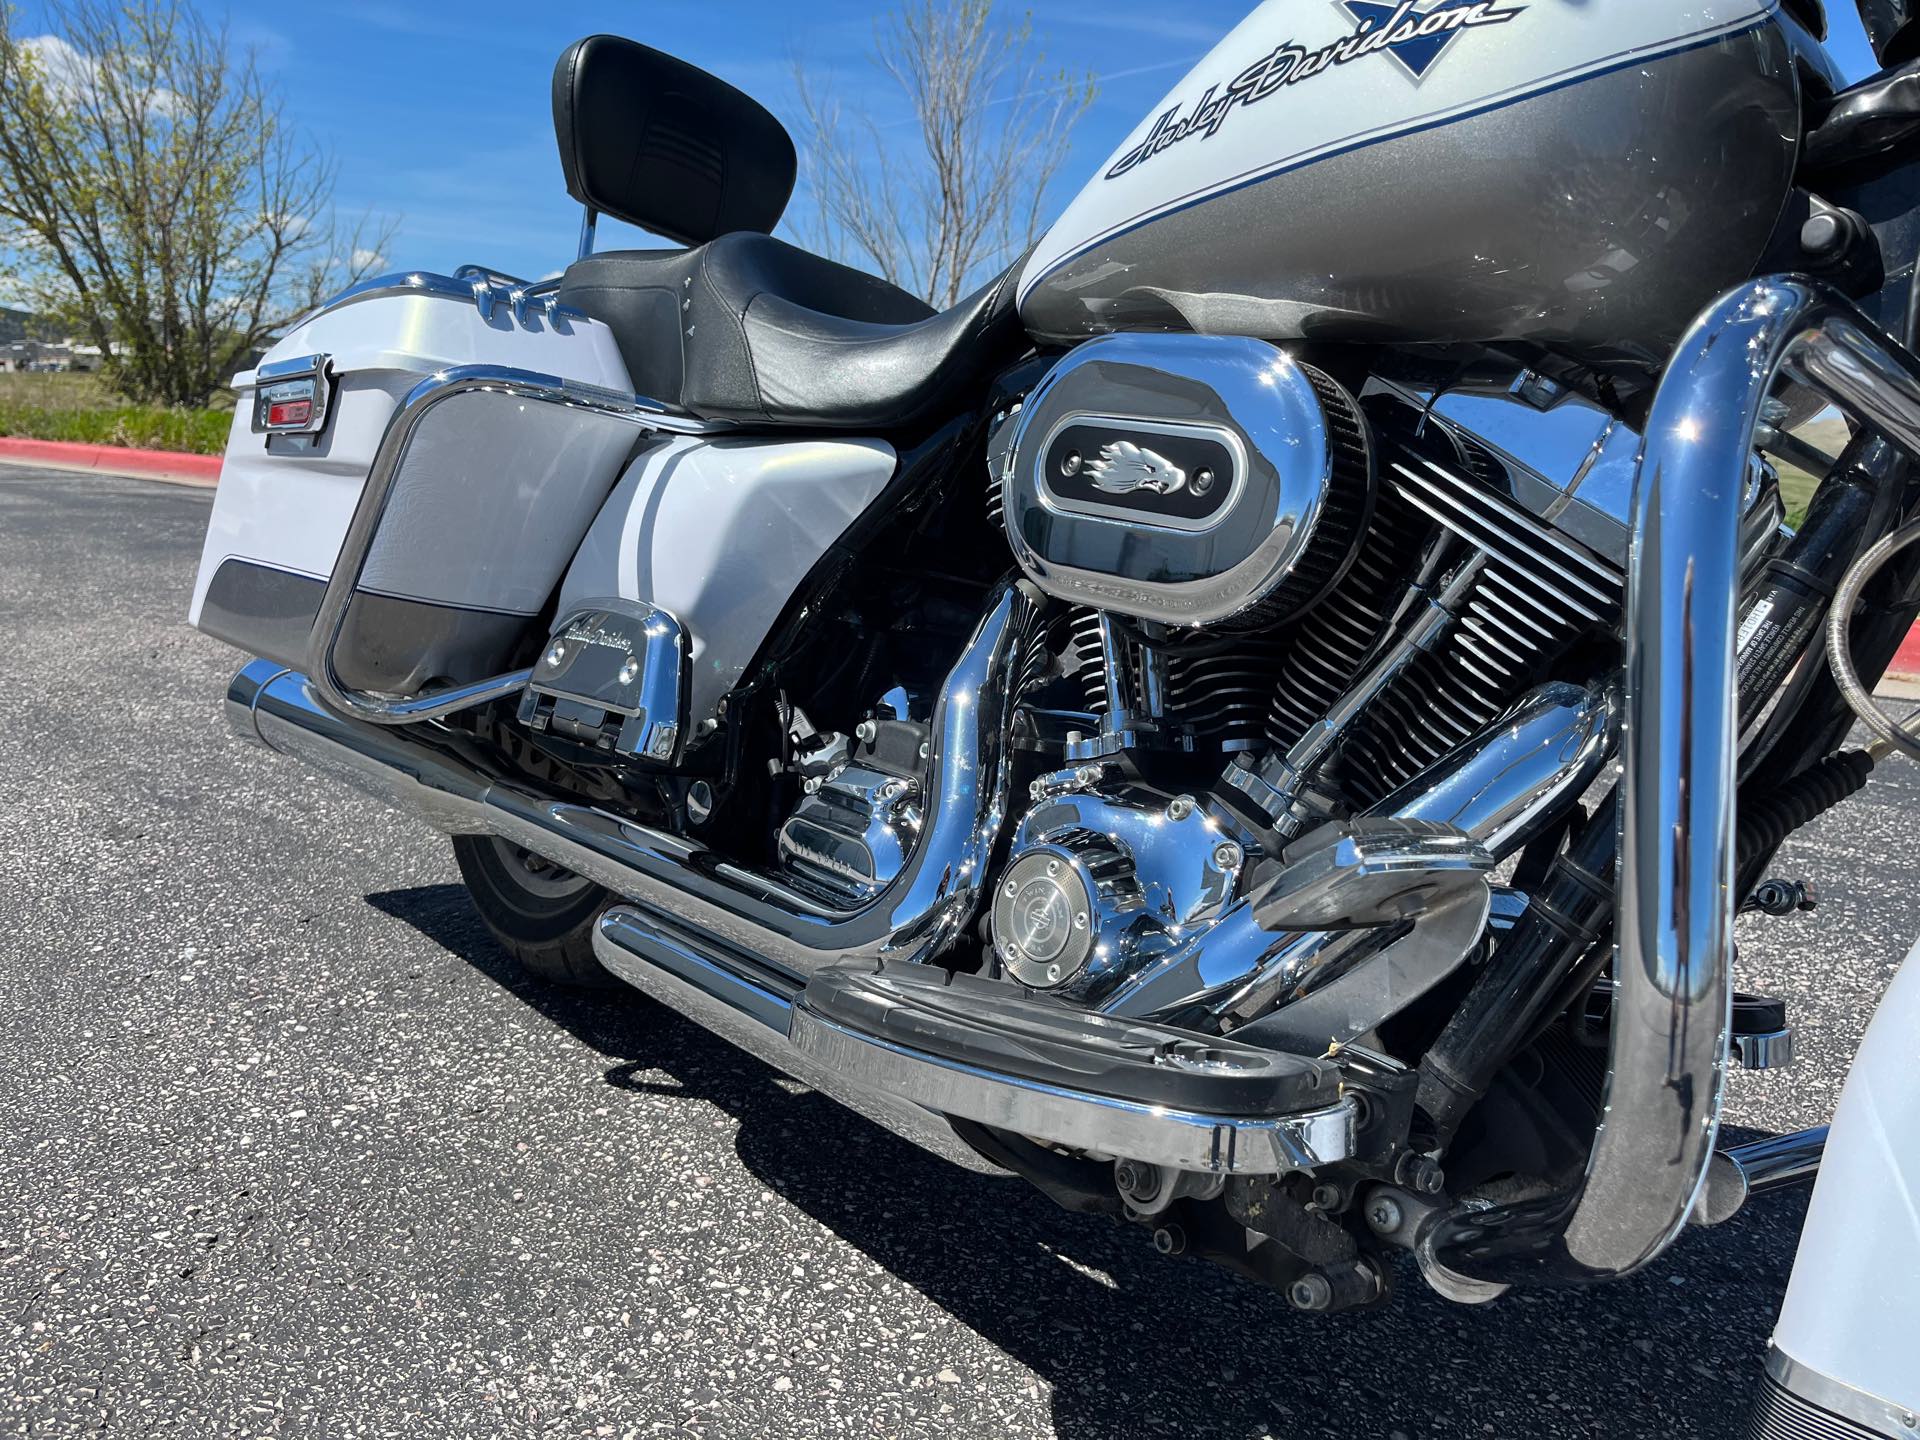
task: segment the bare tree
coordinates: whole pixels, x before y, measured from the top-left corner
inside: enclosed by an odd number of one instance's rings
[[[1031,14],[1012,27],[995,23],[992,0],[909,0],[877,24],[871,63],[905,93],[918,129],[917,146],[898,147],[870,111],[849,111],[833,94],[810,81],[803,65],[794,65],[808,180],[816,209],[814,242],[826,253],[863,260],[890,280],[944,309],[1037,236],[1048,186],[1065,152],[1068,135],[1095,95],[1094,77],[1043,72],[1044,58],[1034,47]]]
[[[49,11],[55,33],[22,38],[13,14],[0,8],[0,238],[31,304],[70,318],[108,355],[107,376],[134,398],[167,404],[202,405],[267,337],[330,291],[363,277],[383,260],[393,224],[337,226],[331,214],[334,162],[288,125],[281,97],[261,74],[251,52],[235,53],[226,35],[174,0],[55,0]]]

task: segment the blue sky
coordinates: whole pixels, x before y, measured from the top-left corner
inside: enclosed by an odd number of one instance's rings
[[[553,61],[569,42],[596,31],[623,34],[676,54],[727,79],[787,118],[793,113],[792,65],[797,56],[815,71],[833,71],[842,96],[866,103],[882,121],[905,114],[893,95],[875,87],[861,58],[872,42],[874,1],[682,0],[535,4],[482,0],[455,6],[391,0],[331,0],[316,6],[204,5],[209,16],[227,17],[236,40],[253,45],[284,90],[293,119],[329,147],[339,160],[338,208],[398,216],[402,229],[389,250],[390,267],[443,270],[474,261],[522,275],[544,275],[572,257],[579,211],[564,193],[552,134],[548,89]],[[1075,134],[1074,147],[1050,198],[1056,209],[1193,62],[1250,7],[1218,0],[1103,0],[1094,4],[1041,0],[1032,6],[1035,28],[1050,63],[1103,76],[1097,101]],[[1829,0],[1841,63],[1853,75],[1873,67],[1849,0]],[[19,33],[34,34],[41,5],[27,0]],[[606,225],[602,248],[632,239]]]

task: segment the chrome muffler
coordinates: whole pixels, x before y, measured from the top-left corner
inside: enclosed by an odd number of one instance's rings
[[[457,731],[425,725],[400,728],[344,718],[323,704],[309,678],[262,660],[247,665],[231,681],[226,704],[233,729],[452,834],[494,834],[590,879],[633,903],[607,911],[595,936],[595,952],[609,971],[747,1050],[925,1149],[972,1168],[994,1169],[954,1134],[946,1115],[1012,1128],[1039,1141],[1097,1149],[1104,1137],[1129,1158],[1179,1169],[1264,1173],[1344,1159],[1354,1148],[1359,1105],[1329,1081],[1320,1099],[1281,1111],[1216,1113],[1034,1078],[1013,1061],[997,1069],[853,1031],[825,1020],[804,1003],[809,980],[835,970],[912,967],[951,944],[976,911],[987,865],[1007,812],[1009,773],[1004,754],[1021,659],[1034,639],[1041,601],[1022,583],[1000,590],[946,683],[933,715],[928,814],[919,845],[895,883],[863,908],[834,910],[770,877],[743,869],[690,841],[488,772]],[[1180,1055],[1185,1036],[1138,1026],[1124,1038],[1136,1053],[1163,1055],[1201,1077],[1222,1069],[1219,1055]],[[1110,1021],[1088,1016],[1089,1033]]]

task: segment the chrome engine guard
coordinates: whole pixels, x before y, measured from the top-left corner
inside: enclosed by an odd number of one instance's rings
[[[1443,1287],[1584,1282],[1627,1275],[1655,1259],[1681,1231],[1700,1196],[1714,1151],[1722,1102],[1732,998],[1733,852],[1737,726],[1734,661],[1738,623],[1740,496],[1764,401],[1777,378],[1789,375],[1920,459],[1920,364],[1837,293],[1806,278],[1773,276],[1740,286],[1709,306],[1680,342],[1656,393],[1634,489],[1626,630],[1626,707],[1614,1004],[1602,1123],[1582,1183],[1568,1195],[1515,1205],[1452,1212],[1421,1234],[1422,1267]]]

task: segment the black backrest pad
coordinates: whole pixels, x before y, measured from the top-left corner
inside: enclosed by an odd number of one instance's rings
[[[754,100],[710,74],[642,44],[603,34],[582,39],[562,54],[554,72],[552,110],[568,194],[587,206],[689,245],[737,231],[770,232],[781,216],[794,185],[797,161],[793,143],[777,119]]]

